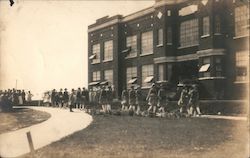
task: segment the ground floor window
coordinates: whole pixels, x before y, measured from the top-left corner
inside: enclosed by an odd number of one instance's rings
[[[128,67],[126,71],[127,88],[128,90],[135,81],[136,83],[137,73],[137,67]]]
[[[109,70],[105,70],[104,73],[104,79],[110,83],[112,86],[113,84],[113,70],[111,69]]]
[[[236,59],[236,81],[247,81],[248,79],[248,73],[249,57],[249,52],[236,52],[235,61]]]
[[[222,77],[223,75],[222,62],[222,58],[220,56],[216,56],[218,57],[215,57],[215,76],[218,77]]]
[[[158,81],[162,81],[165,80],[164,66],[164,64],[159,64],[158,67]]]
[[[94,71],[92,74],[92,81],[100,81],[100,71]]]
[[[199,71],[201,75],[201,77],[211,77],[211,73],[209,68],[210,68],[211,61],[210,57],[205,57],[202,59],[202,63],[200,68]]]
[[[153,65],[143,65],[142,68],[142,87],[149,87],[151,84],[149,79],[150,77],[152,81],[153,78],[152,78],[154,75],[154,69]]]

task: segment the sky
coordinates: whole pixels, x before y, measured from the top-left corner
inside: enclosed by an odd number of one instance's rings
[[[53,89],[87,87],[88,77],[88,44],[87,29],[88,25],[95,23],[96,19],[103,17],[107,15],[112,16],[118,14],[127,15],[153,5],[154,1],[106,1],[52,0],[13,0],[16,2],[11,8],[8,0],[0,0],[0,89],[15,88],[29,90],[39,97],[42,92]]]

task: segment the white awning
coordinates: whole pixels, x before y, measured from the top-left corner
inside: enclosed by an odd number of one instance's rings
[[[89,86],[94,86],[100,83],[101,82],[96,81],[94,82],[89,83]]]
[[[128,47],[128,48],[122,51],[122,53],[127,53],[131,51],[131,47]]]
[[[96,54],[94,54],[90,56],[89,59],[91,60],[95,58],[96,58]]]
[[[208,70],[210,66],[210,64],[205,64],[204,66],[203,64],[199,70],[199,72],[204,72],[208,71]]]
[[[131,84],[135,83],[137,80],[137,78],[132,78],[134,79],[129,80],[128,83]]]
[[[108,81],[104,81],[99,84],[103,85],[107,85],[108,83]]]
[[[146,77],[147,78],[143,81],[146,83],[152,82],[152,81],[154,77],[155,76],[150,76]]]

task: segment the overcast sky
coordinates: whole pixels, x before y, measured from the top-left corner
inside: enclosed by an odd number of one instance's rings
[[[30,90],[36,93],[55,88],[74,88],[86,86],[88,77],[87,68],[88,57],[87,48],[87,26],[95,22],[95,20],[106,15],[114,15],[119,14],[126,15],[153,5],[154,1],[64,1],[58,1],[19,0],[10,8],[8,0],[0,0],[0,76],[0,89],[14,88],[17,80],[17,88],[22,89]]]

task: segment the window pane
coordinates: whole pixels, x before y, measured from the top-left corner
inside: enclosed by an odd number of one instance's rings
[[[134,36],[130,36],[126,38],[126,45],[128,49],[130,46],[131,49],[127,56],[128,57],[133,57],[137,56],[137,37],[135,34]]]
[[[100,44],[96,44],[92,46],[92,54],[95,54],[96,55],[94,59],[93,58],[92,63],[99,63],[100,61]]]
[[[189,20],[181,23],[180,28],[180,46],[183,47],[195,45],[199,44],[198,43],[198,19],[192,19],[194,20]]]
[[[150,83],[146,83],[144,82],[147,77],[152,76],[154,75],[153,66],[154,65],[143,65],[142,68],[142,87],[146,87],[150,86]]]
[[[210,28],[209,30],[210,24],[209,17],[207,16],[208,17],[204,17],[203,20],[203,35],[209,35],[210,33]]]
[[[163,64],[159,64],[158,69],[158,80],[161,81],[165,80],[164,73],[164,65]]]
[[[158,32],[158,45],[163,45],[163,29],[159,29]]]
[[[248,30],[249,20],[248,9],[246,5],[245,5],[235,8],[235,36],[239,36],[248,35]]]
[[[104,79],[113,85],[113,70],[105,70],[104,73]]]
[[[248,73],[249,57],[249,53],[247,52],[236,52],[236,59],[235,57],[236,63],[236,81],[247,81],[248,77]]]
[[[128,83],[130,82],[129,81],[132,79],[137,77],[137,67],[128,67],[126,71],[127,83],[126,81],[127,85],[127,89],[132,85]]]
[[[168,27],[167,34],[167,43],[171,44],[172,42],[172,28],[170,27]]]
[[[141,54],[149,54],[153,53],[153,32],[151,31],[143,33],[142,32],[141,41]]]
[[[100,79],[100,71],[96,71],[92,73],[92,81],[99,81]]]
[[[112,40],[110,41],[106,41],[104,44],[104,60],[112,60],[113,58],[113,41]]]

